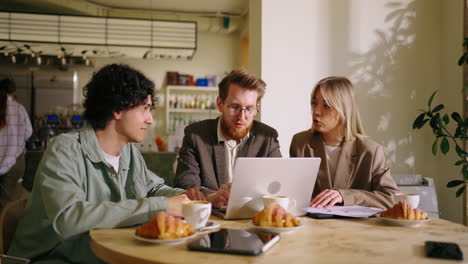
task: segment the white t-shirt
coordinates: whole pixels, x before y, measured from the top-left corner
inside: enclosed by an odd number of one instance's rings
[[[331,146],[325,145],[326,155],[329,167],[329,172],[332,179],[335,178],[336,169],[339,155],[340,155],[341,150],[341,146]]]
[[[119,156],[115,156],[107,154],[106,152],[102,151],[103,154],[106,161],[114,168],[115,172],[119,173],[118,172],[119,166],[120,154]]]

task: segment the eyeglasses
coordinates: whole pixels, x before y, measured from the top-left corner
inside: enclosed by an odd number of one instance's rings
[[[226,106],[228,107],[228,110],[230,115],[238,115],[243,111],[245,111],[245,115],[248,116],[254,116],[256,115],[258,111],[256,107],[246,107],[244,108],[239,105],[235,104],[230,104]]]

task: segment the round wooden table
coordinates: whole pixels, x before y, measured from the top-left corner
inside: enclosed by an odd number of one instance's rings
[[[143,263],[218,263],[222,264],[237,263],[263,263],[267,264],[278,263],[410,263],[440,263],[444,260],[427,258],[424,251],[424,241],[431,240],[458,243],[464,252],[468,255],[468,227],[440,219],[435,219],[418,227],[410,227],[388,226],[379,219],[375,218],[367,219],[337,219],[317,220],[306,217],[301,217],[302,227],[289,233],[282,234],[279,242],[266,252],[259,256],[246,256],[190,251],[186,248],[186,244],[171,246],[165,246],[146,243],[136,240],[133,236],[135,228],[119,229],[99,229],[90,231],[91,247],[96,256],[109,263],[130,263],[134,264]],[[226,221],[212,216],[212,220],[220,222],[223,228],[248,229],[247,220]]]

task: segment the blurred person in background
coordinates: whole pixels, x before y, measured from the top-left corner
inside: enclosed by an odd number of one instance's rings
[[[20,198],[25,191],[19,181],[23,177],[25,169],[25,144],[27,140],[32,134],[32,128],[30,120],[24,107],[15,100],[16,86],[12,79],[6,78],[0,82],[0,211],[4,208],[5,204],[9,202]]]

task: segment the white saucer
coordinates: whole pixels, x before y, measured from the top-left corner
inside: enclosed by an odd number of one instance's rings
[[[208,220],[205,226],[205,227],[200,228],[197,230],[201,232],[205,231],[212,230],[219,228],[221,226],[219,222]]]
[[[301,227],[302,227],[302,222],[299,226],[291,227],[264,227],[255,225],[255,224],[251,221],[248,222],[249,227],[253,228],[253,229],[267,232],[272,233],[284,233],[292,231]]]
[[[152,243],[160,245],[173,245],[180,244],[191,238],[192,238],[197,235],[197,232],[194,232],[192,235],[185,237],[174,239],[154,239],[146,238],[133,234],[135,239],[145,242]]]
[[[412,220],[396,219],[383,217],[379,216],[379,217],[384,223],[395,226],[411,227],[415,227],[427,222],[431,222],[431,218],[430,218],[423,220]]]

